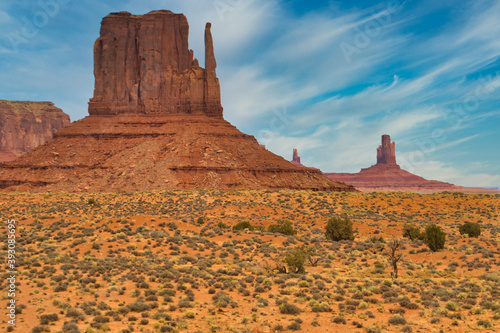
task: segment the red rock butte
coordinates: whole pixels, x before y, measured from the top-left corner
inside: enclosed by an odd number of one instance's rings
[[[433,180],[428,180],[404,170],[396,163],[395,143],[391,141],[390,135],[384,134],[382,137],[382,142],[377,149],[377,163],[368,168],[361,169],[360,173],[324,173],[325,176],[333,180],[344,182],[352,185],[357,189],[364,191],[410,191],[427,192],[450,191],[458,191],[466,189],[449,183]]]
[[[35,148],[51,139],[54,133],[66,126],[70,123],[70,117],[59,108],[55,107],[53,102],[16,101],[0,100],[0,162],[6,162],[14,160],[19,156]]]
[[[308,167],[302,164],[301,163],[301,159],[299,155],[298,154],[298,150],[297,148],[293,148],[293,151],[292,160],[289,162],[296,166],[300,167],[307,168],[314,170],[320,171],[321,170],[313,167]]]
[[[100,35],[95,44],[95,91],[89,103],[89,116],[75,122],[55,134],[52,140],[13,161],[0,165],[0,188],[6,191],[66,191],[70,192],[83,191],[93,192],[207,188],[222,189],[242,188],[253,189],[291,189],[337,191],[355,191],[354,187],[325,178],[320,171],[297,167],[260,146],[254,137],[241,132],[223,118],[210,23],[205,28],[205,68],[201,68],[188,47],[189,26],[184,15],[165,11],[154,11],[144,15],[134,15],[124,12],[110,14],[103,19]]]
[[[205,68],[200,67],[197,59],[194,59],[194,53],[188,46],[189,25],[185,15],[175,14],[170,11],[154,11],[144,15],[133,15],[127,12],[113,13],[103,19],[100,35],[94,46],[94,67],[95,85],[94,96],[89,103],[89,115],[124,114],[122,113],[152,114],[202,113],[213,117],[222,118],[222,111],[219,82],[216,76],[216,63],[211,32],[211,24],[207,23],[205,30]]]

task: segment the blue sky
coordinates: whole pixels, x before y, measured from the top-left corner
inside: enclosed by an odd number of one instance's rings
[[[156,9],[168,9],[186,15],[190,24],[190,46],[202,64],[204,55],[203,38],[205,22],[211,21],[225,118],[244,132],[253,135],[270,150],[291,160],[292,148],[298,148],[304,165],[317,167],[326,172],[355,172],[376,162],[376,149],[382,134],[390,134],[396,145],[398,163],[407,170],[424,177],[466,186],[500,186],[500,20],[500,1],[394,0],[383,2],[361,1],[249,0],[143,0],[139,1],[57,0],[19,0],[0,3],[0,99],[50,100],[76,120],[87,116],[87,103],[93,92],[93,44],[99,33],[101,19],[109,13],[124,10],[140,15]]]

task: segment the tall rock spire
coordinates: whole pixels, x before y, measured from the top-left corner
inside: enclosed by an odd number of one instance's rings
[[[386,134],[385,134],[383,135],[382,136],[382,143],[377,149],[377,164],[396,165],[397,165],[396,161],[395,150],[395,143],[391,141],[390,136]]]
[[[298,151],[295,147],[293,150],[293,154],[292,161],[294,161],[298,163],[300,163],[300,156],[298,155]]]
[[[207,23],[205,30],[205,83],[204,100],[206,108],[206,113],[209,115],[217,116],[219,113],[222,114],[221,100],[220,89],[219,81],[216,75],[216,68],[217,66],[215,58],[214,51],[213,40],[211,32],[211,23]]]

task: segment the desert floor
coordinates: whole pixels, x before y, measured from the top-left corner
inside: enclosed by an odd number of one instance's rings
[[[182,191],[99,194],[0,194],[1,229],[3,233],[1,255],[4,260],[0,329],[7,332],[13,329],[7,322],[8,282],[7,249],[7,223],[10,218],[16,220],[16,297],[17,311],[15,332],[271,332],[279,331],[326,332],[467,332],[500,330],[499,213],[500,195],[451,193],[432,194],[396,193],[334,193],[299,191],[199,191]],[[401,238],[404,223],[424,228],[434,222],[447,233],[445,249],[432,253],[423,242]],[[355,241],[328,241],[324,234],[327,221],[331,216],[347,216],[353,222]],[[291,249],[303,244],[316,248],[316,253],[306,262],[305,273],[283,272],[276,268],[285,267],[283,259]],[[394,280],[385,247],[394,239],[402,239],[404,256],[399,265],[399,277]],[[279,219],[289,220],[297,231],[295,236],[268,233],[266,228]],[[481,223],[481,235],[477,238],[462,237],[457,228],[466,221]],[[242,221],[248,221],[256,229],[235,231],[231,227]]]

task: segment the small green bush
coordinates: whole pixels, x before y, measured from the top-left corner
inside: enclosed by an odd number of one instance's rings
[[[140,301],[138,301],[127,305],[127,309],[128,307],[129,311],[136,312],[141,312],[148,311],[151,309],[151,305],[148,304]]]
[[[478,320],[477,323],[478,326],[483,326],[485,328],[493,328],[493,326],[491,322],[487,320]]]
[[[481,228],[479,223],[467,222],[466,222],[458,228],[461,235],[467,234],[470,237],[475,237],[477,238],[481,233]]]
[[[344,324],[345,326],[346,322],[346,319],[342,317],[338,316],[333,319],[332,320],[334,323],[339,324]]]
[[[52,322],[58,321],[58,315],[54,313],[50,313],[52,314],[48,314],[42,315],[40,317],[40,321],[42,325],[46,325]]]
[[[301,330],[301,326],[298,322],[294,322],[290,324],[287,327],[288,330],[295,331],[299,331]]]
[[[278,233],[286,235],[290,235],[292,236],[297,234],[297,231],[296,231],[288,220],[280,220],[282,219],[278,220],[278,224],[273,224],[268,227],[267,231],[273,233]]]
[[[406,321],[403,316],[399,314],[396,314],[393,316],[388,320],[389,324],[394,325],[406,325],[407,322]]]
[[[288,303],[284,303],[279,306],[280,312],[282,314],[289,314],[296,315],[300,313],[302,311],[296,305]]]
[[[354,239],[352,224],[352,222],[346,217],[342,219],[338,217],[333,217],[328,220],[325,232],[325,236],[328,240],[337,241],[345,240],[349,240],[353,241]]]
[[[217,226],[222,229],[228,228],[227,227],[226,223],[222,222],[219,222]]]
[[[425,236],[426,242],[430,250],[434,252],[438,251],[440,249],[444,249],[445,241],[446,237],[446,233],[442,231],[442,229],[438,226],[434,224],[430,224],[432,225],[427,226],[425,232]]]
[[[205,222],[203,217],[199,217],[197,220],[197,224],[204,224],[204,222]]]
[[[253,227],[248,221],[242,221],[233,226],[232,230],[236,231],[239,230],[243,230],[247,229],[251,231],[255,230],[254,229],[254,225]]]
[[[367,333],[381,333],[381,329],[379,327],[372,325],[370,326],[369,326],[365,328],[366,332]]]
[[[406,224],[405,224],[403,228],[403,237],[408,238],[411,240],[424,240],[425,236],[425,233],[422,233],[418,227],[412,225]]]
[[[306,260],[313,254],[316,252],[316,248],[312,246],[301,245],[287,251],[283,260],[287,265],[291,273],[305,273],[305,269],[304,265]]]
[[[88,199],[88,204],[91,205],[96,205],[96,203],[95,199],[91,198]]]

